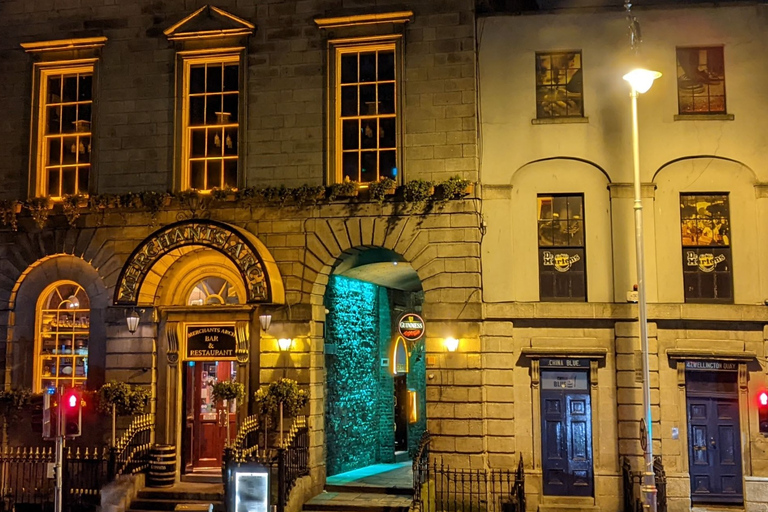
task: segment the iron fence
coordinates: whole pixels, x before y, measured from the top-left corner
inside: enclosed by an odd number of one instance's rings
[[[525,512],[524,467],[522,454],[516,470],[504,469],[476,469],[452,468],[441,461],[429,460],[428,451],[430,436],[425,432],[413,464],[414,491],[413,506],[414,511],[447,512]]]
[[[643,504],[640,490],[643,480],[643,471],[633,471],[629,458],[623,456],[622,461],[623,496],[624,512],[643,512]],[[657,503],[657,512],[667,512],[667,496],[666,473],[660,456],[655,456],[653,462],[654,477],[657,493],[656,497]]]

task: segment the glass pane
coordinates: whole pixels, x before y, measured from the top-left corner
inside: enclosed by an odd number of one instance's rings
[[[60,197],[60,172],[58,168],[56,169],[52,169],[48,171],[48,180],[47,195],[54,197]]]
[[[376,98],[376,85],[366,85],[364,86],[360,86],[360,115],[375,115],[377,111]]]
[[[61,139],[57,138],[51,138],[48,142],[48,165],[57,165],[61,163]]]
[[[360,82],[371,82],[376,80],[376,53],[373,52],[360,53]]]
[[[379,121],[380,130],[379,133],[379,146],[382,148],[396,148],[396,122],[395,118],[384,118]]]
[[[77,121],[83,122],[81,124],[81,126],[86,129],[82,131],[90,131],[91,111],[91,103],[85,104],[79,104],[77,111]]]
[[[361,148],[377,148],[377,119],[367,119],[361,121],[362,126],[361,129]]]
[[[395,80],[394,51],[381,51],[378,56],[378,80],[382,81],[385,80]]]
[[[61,106],[56,106],[52,107],[47,107],[47,134],[61,134],[61,129],[60,125],[61,123]]]
[[[551,221],[539,221],[538,234],[539,232],[539,246],[553,246],[553,232],[552,234],[553,227]]]
[[[63,96],[62,101],[66,103],[69,102],[73,102],[77,101],[77,76],[73,75],[64,77],[63,88]]]
[[[190,157],[205,157],[205,129],[195,129],[191,131],[191,136]]]
[[[569,237],[567,231],[567,221],[559,221],[555,220],[552,222],[553,232],[553,245],[558,246],[568,246]]]
[[[223,150],[225,155],[232,156],[237,155],[238,151],[238,133],[237,129],[232,128],[224,130]]]
[[[77,137],[64,137],[63,142],[62,163],[67,164],[72,164],[76,163],[76,155],[79,149],[78,144]]]
[[[77,183],[77,173],[76,169],[62,169],[62,194],[73,194],[77,193],[76,185]]]
[[[228,94],[223,96],[223,112],[230,115],[224,117],[223,121],[230,123],[238,123],[238,94]]]
[[[379,99],[378,108],[380,114],[391,114],[395,113],[395,83],[389,83],[387,84],[380,84],[378,87],[378,101]]]
[[[223,128],[212,128],[208,129],[207,136],[207,156],[221,156],[223,153],[222,145],[223,135]]]
[[[552,197],[538,197],[538,217],[540,220],[551,219],[552,217]]]
[[[204,124],[205,120],[205,98],[201,96],[199,97],[191,97],[189,101],[190,105],[190,114],[189,123],[191,125],[200,125]]]
[[[568,245],[573,246],[580,246],[584,245],[583,221],[579,220],[572,220],[568,222],[568,226],[569,240]]]
[[[351,86],[343,86],[341,90],[341,116],[344,117],[354,116],[358,115],[358,98],[357,93],[358,87],[355,85]]]
[[[204,189],[205,181],[205,161],[191,161],[190,164],[190,187],[194,189],[200,190]]]
[[[205,68],[204,64],[199,66],[191,66],[190,71],[190,93],[192,94],[205,92]]]
[[[379,178],[386,177],[396,179],[397,175],[396,152],[394,151],[382,151],[380,154]]]
[[[78,101],[91,101],[92,97],[92,75],[80,75],[79,79],[78,90]]]
[[[207,163],[207,176],[206,189],[221,188],[223,183],[222,178],[222,160],[209,160]]]
[[[224,91],[239,91],[239,71],[238,73],[239,66],[236,64],[229,64],[224,67]]]
[[[223,85],[222,64],[211,64],[207,66],[206,92],[210,93],[213,92],[221,92]]]
[[[62,107],[62,133],[72,133],[76,131],[77,109],[77,105],[66,105]]]
[[[78,170],[78,176],[77,193],[88,193],[88,185],[89,167],[80,167]]]
[[[61,90],[62,82],[60,76],[56,76],[54,77],[49,77],[48,82],[48,90],[47,88],[48,97],[47,99],[48,103],[61,103]]]
[[[360,181],[365,182],[378,181],[378,177],[377,152],[373,151],[369,151],[361,153],[361,172]]]
[[[354,150],[359,149],[359,122],[356,118],[352,120],[345,120],[342,124],[342,148],[345,150]]]
[[[91,145],[91,141],[90,137],[85,137],[79,137],[78,148],[78,153],[77,157],[78,163],[90,163]]]
[[[355,152],[343,153],[343,162],[342,166],[343,172],[343,176],[344,180],[358,181],[360,180],[359,173],[359,153]]]
[[[206,117],[205,115],[206,124],[219,124],[222,119],[220,115],[223,111],[222,110],[222,97],[218,95],[211,96],[206,96]]]
[[[341,83],[357,83],[357,54],[351,53],[349,54],[342,55],[341,60]]]
[[[238,161],[235,159],[228,159],[224,161],[224,187],[237,188],[238,184],[237,175],[237,167]]]

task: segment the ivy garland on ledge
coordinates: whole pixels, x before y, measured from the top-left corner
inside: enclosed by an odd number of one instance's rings
[[[423,180],[412,180],[398,187],[395,181],[385,177],[379,182],[363,184],[353,181],[347,181],[325,187],[306,184],[295,188],[288,188],[284,186],[252,187],[241,189],[215,189],[208,193],[200,193],[194,190],[171,193],[149,191],[123,194],[67,195],[58,203],[44,197],[32,198],[26,201],[0,200],[0,223],[15,231],[18,226],[17,216],[25,209],[38,225],[42,229],[54,208],[58,207],[66,217],[70,226],[74,226],[81,213],[87,210],[103,215],[107,209],[134,210],[148,211],[155,223],[158,213],[165,208],[175,204],[194,213],[227,203],[235,203],[239,206],[252,207],[262,205],[309,207],[340,200],[347,201],[354,199],[382,204],[387,198],[411,204],[415,208],[424,208],[431,203],[439,207],[451,200],[461,199],[473,194],[475,183],[455,175],[445,181],[437,183]]]

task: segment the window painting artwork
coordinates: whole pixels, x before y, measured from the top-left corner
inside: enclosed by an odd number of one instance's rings
[[[709,47],[707,48],[677,48],[677,74],[679,109],[679,114],[726,114],[724,62],[724,47]]]
[[[584,117],[583,94],[582,57],[580,50],[571,52],[541,52],[536,54],[536,98],[537,118]]]

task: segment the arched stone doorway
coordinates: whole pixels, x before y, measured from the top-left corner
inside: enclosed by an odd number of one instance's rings
[[[421,282],[414,268],[394,251],[381,248],[363,248],[346,250],[331,272],[325,294],[326,320],[325,340],[327,373],[325,419],[327,472],[329,476],[356,470],[368,466],[410,461],[409,454],[416,450],[422,434],[426,428],[426,378],[424,337],[407,342],[398,329],[399,320],[405,315],[420,315],[424,299]]]
[[[228,438],[236,434],[238,421],[248,414],[247,404],[226,404],[214,400],[211,393],[214,383],[231,380],[242,383],[248,397],[258,385],[260,364],[258,340],[260,306],[284,303],[284,291],[279,272],[272,256],[255,235],[243,229],[216,221],[193,219],[161,228],[138,245],[124,265],[115,288],[114,299],[115,304],[151,311],[157,342],[156,360],[157,404],[156,443],[177,446],[177,474],[200,473],[220,473],[222,452]]]

